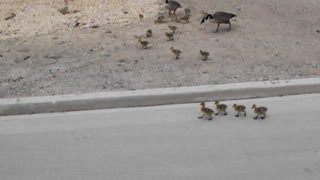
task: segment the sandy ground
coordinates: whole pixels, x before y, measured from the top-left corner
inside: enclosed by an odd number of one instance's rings
[[[189,25],[173,22],[166,15],[165,24],[153,24],[154,18],[150,17],[141,22],[123,25],[113,24],[102,25],[98,28],[76,28],[68,32],[59,32],[27,38],[28,37],[0,40],[0,98],[62,94],[152,88],[188,86],[267,80],[320,77],[320,31],[318,10],[320,6],[317,0],[286,0],[282,1],[274,0],[267,1],[261,0],[250,1],[244,0],[234,0],[230,1],[218,0],[213,3],[211,0],[179,0],[182,5],[191,9],[191,17]],[[231,21],[233,29],[227,32],[227,25],[222,25],[219,33],[212,33],[216,26],[206,22],[200,26],[201,10],[212,12],[220,10],[231,12],[238,16]],[[148,49],[142,49],[134,36],[143,35],[148,29],[152,29],[154,36],[148,39],[152,47]],[[164,33],[168,31],[167,24],[173,24],[179,28],[173,41],[167,41]],[[169,49],[172,46],[183,51],[180,59],[175,60]],[[201,49],[210,52],[209,61],[203,62],[198,54]],[[183,9],[178,9],[177,16],[183,16]]]
[[[199,114],[199,104],[186,104],[137,108],[97,110],[67,113],[57,113],[33,115],[0,117],[0,170],[1,180],[86,180],[90,179],[99,180],[182,180],[210,180],[214,179],[225,180],[237,179],[242,180],[320,180],[319,110],[320,94],[295,96],[231,101],[224,102],[230,106],[234,103],[243,104],[248,107],[254,103],[267,106],[269,110],[266,120],[252,120],[253,115],[252,109],[248,109],[247,117],[234,117],[235,113],[230,109],[227,116],[218,115],[211,121],[196,119]],[[211,101],[207,106],[214,106]]]

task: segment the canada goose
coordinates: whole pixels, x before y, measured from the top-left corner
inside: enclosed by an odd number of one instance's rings
[[[219,104],[221,103],[219,101],[215,101],[214,105],[215,104],[216,105],[216,109],[218,112],[214,115],[218,115],[220,112],[224,112],[224,115],[227,115],[226,108],[227,110],[227,105],[223,104]]]
[[[140,37],[138,40],[138,41],[143,48],[146,49],[148,46],[149,42],[147,41],[142,41]]]
[[[201,102],[200,105],[201,106],[200,111],[204,114],[202,116],[198,117],[200,119],[204,117],[204,116],[208,116],[210,118],[207,120],[212,120],[212,115],[214,112],[212,109],[208,108],[205,107],[205,103],[203,102]]]
[[[173,31],[174,34],[177,29],[177,27],[173,25],[168,25],[168,28]]]
[[[174,33],[173,32],[169,33],[170,32],[165,32],[165,35],[168,37],[168,41],[170,41],[174,40]]]
[[[261,116],[262,115],[264,116],[260,118],[263,119],[264,119],[266,115],[266,112],[269,110],[267,108],[262,106],[261,107],[257,107],[254,103],[251,109],[254,109],[254,113],[258,114],[257,115],[257,116],[253,118],[256,119],[257,119],[259,115]]]
[[[236,17],[236,15],[229,13],[220,11],[218,12],[217,12],[213,14],[208,14],[205,18],[204,16],[200,24],[204,23],[205,21],[209,19],[212,23],[216,23],[218,24],[217,28],[215,32],[218,32],[220,24],[229,24],[229,30],[231,29],[231,25],[230,20],[231,18]]]
[[[172,53],[176,56],[176,59],[178,59],[182,52],[183,51],[177,50],[179,49],[174,49],[172,46],[170,49]]]
[[[178,8],[182,8],[181,4],[178,3],[178,2],[171,0],[167,0],[165,1],[166,5],[165,7],[169,10],[169,16],[171,16],[171,11],[175,12],[174,13],[175,15],[175,13]]]
[[[200,50],[200,53],[203,58],[204,61],[208,59],[208,57],[210,54],[211,53],[207,52]]]
[[[150,28],[148,31],[147,29],[146,36],[147,37],[152,37],[152,30]]]
[[[235,104],[232,106],[237,113],[238,111],[238,114],[234,116],[239,117],[240,113],[244,113],[244,116],[246,116],[246,107],[242,105],[239,105]]]

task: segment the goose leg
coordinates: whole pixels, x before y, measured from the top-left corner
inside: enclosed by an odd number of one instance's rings
[[[216,34],[218,32],[220,24],[219,23],[215,32]]]
[[[229,20],[228,22],[229,26],[229,30],[231,30],[231,24]]]

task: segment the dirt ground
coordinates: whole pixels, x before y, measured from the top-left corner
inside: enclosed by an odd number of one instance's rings
[[[251,81],[264,81],[316,77],[320,77],[320,17],[319,13],[320,5],[317,0],[280,0],[232,0],[228,1],[222,0],[179,0],[183,7],[191,8],[190,23],[184,24],[171,21],[165,13],[166,23],[154,24],[155,17],[145,14],[146,18],[140,22],[136,20],[126,24],[112,23],[101,25],[97,28],[74,28],[70,31],[64,32],[57,32],[29,37],[20,37],[0,40],[0,98],[80,93],[172,87],[221,84]],[[212,33],[217,26],[207,22],[200,25],[202,10],[212,13],[216,11],[226,11],[238,15],[232,21],[232,30],[228,31],[228,25],[221,25],[220,33]],[[142,49],[135,36],[144,35],[148,29],[153,29],[153,37],[147,39],[153,47],[146,49]],[[167,41],[164,33],[169,32],[168,23],[178,27],[174,41]],[[182,51],[181,59],[176,60],[168,48],[172,46]],[[210,52],[209,60],[203,62],[199,54],[200,49]],[[178,18],[184,14],[183,9],[178,9],[177,14]]]

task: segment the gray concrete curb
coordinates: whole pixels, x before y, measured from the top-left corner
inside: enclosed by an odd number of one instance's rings
[[[187,103],[193,103],[203,101],[225,100],[238,99],[254,98],[301,94],[320,93],[320,78],[308,78],[310,79],[289,80],[254,82],[231,84],[217,85],[201,86],[157,89],[151,89],[132,91],[109,92],[99,93],[92,93],[76,95],[64,95],[54,96],[32,97],[5,99],[0,99],[0,116],[9,115],[14,115],[42,113],[74,111],[100,109],[117,108],[160,105]]]

